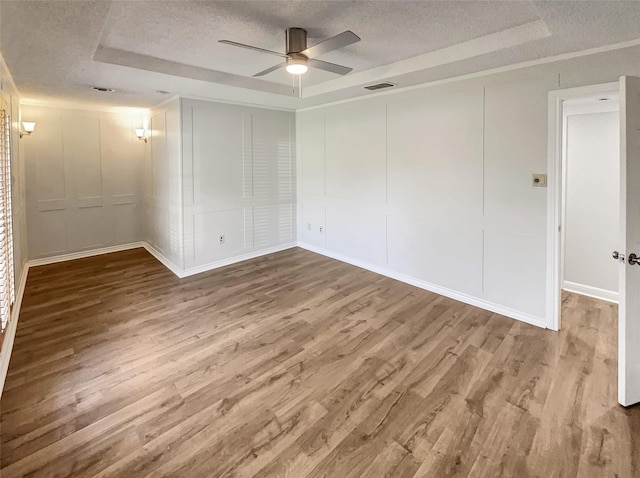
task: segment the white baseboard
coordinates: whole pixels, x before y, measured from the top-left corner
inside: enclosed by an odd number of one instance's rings
[[[29,264],[25,263],[19,284],[16,289],[15,301],[2,346],[0,353],[0,395],[1,397],[7,374],[17,327],[21,307],[26,285],[29,268]]]
[[[232,257],[190,268],[186,269],[182,269],[166,258],[162,254],[147,243],[144,246],[153,256],[174,273],[177,277],[182,278],[190,276],[215,269],[236,263],[273,253],[292,248],[297,246],[297,243],[293,242],[258,250]]]
[[[44,265],[61,262],[62,262],[104,254],[122,251],[137,248],[144,247],[144,242],[135,242],[126,244],[119,245],[77,252],[48,257],[30,260],[28,262],[29,267]]]
[[[180,278],[185,277],[183,273],[183,269],[164,256],[161,252],[156,249],[150,244],[147,242],[143,242],[142,244],[145,249],[175,275]]]
[[[619,299],[619,295],[618,292],[608,290],[590,286],[568,281],[563,281],[562,289],[566,291],[614,303],[618,303]]]
[[[146,242],[140,242],[122,245],[28,261],[25,265],[21,279],[16,291],[16,299],[0,355],[0,397],[3,388],[7,373],[28,273],[30,267],[59,262],[136,248],[143,247],[178,277],[182,278],[239,262],[288,249],[298,246],[302,248],[385,276],[486,310],[534,325],[542,328],[546,327],[546,319],[528,314],[481,299],[464,294],[379,266],[372,264],[302,242],[293,242],[259,250],[188,269],[182,269],[166,258],[158,251]],[[617,301],[617,293],[614,301],[611,295],[606,298],[594,295],[592,291],[614,293],[593,288],[585,292],[575,290],[571,291],[613,302]]]
[[[25,263],[23,272],[19,283],[16,289],[16,298],[0,354],[0,396],[1,396],[7,374],[17,327],[22,301],[24,295],[28,273],[30,267],[55,263],[141,247],[143,247],[152,255],[177,276],[181,278],[261,256],[298,246],[295,242],[280,245],[256,251],[200,266],[184,270],[179,267],[146,242],[137,242],[128,244],[97,249],[32,260]]]
[[[131,243],[60,255],[30,260],[27,263],[28,267],[44,265],[61,262],[131,249],[143,247],[152,255],[166,267],[174,273],[177,277],[182,278],[250,259],[292,248],[297,246],[297,242],[292,242],[254,251],[218,261],[187,269],[184,269],[170,260],[150,244],[145,241]]]
[[[297,246],[297,243],[293,242],[254,251],[218,261],[195,267],[184,270],[182,277],[186,277],[240,262],[258,257],[292,248]]]
[[[297,242],[292,242],[254,251],[218,261],[187,269],[182,268],[170,260],[150,244],[144,241],[114,246],[60,255],[30,260],[27,263],[29,267],[44,265],[66,261],[137,248],[143,247],[152,255],[166,267],[174,273],[177,277],[182,278],[250,259],[292,248],[297,246]]]
[[[302,242],[298,242],[298,246],[302,248],[373,272],[417,287],[471,305],[502,315],[536,326],[543,328],[547,328],[547,323],[546,319],[529,314],[481,299],[439,286],[387,268],[356,259]]]

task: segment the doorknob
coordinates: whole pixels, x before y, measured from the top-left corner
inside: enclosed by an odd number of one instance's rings
[[[615,260],[619,260],[620,256],[620,255],[618,251],[613,251],[612,254],[613,259]]]
[[[640,257],[635,254],[636,253],[631,253],[628,257],[628,263],[631,265],[640,265]]]

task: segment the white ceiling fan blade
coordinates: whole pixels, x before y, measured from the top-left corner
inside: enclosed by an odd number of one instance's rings
[[[329,52],[355,43],[361,40],[356,34],[351,31],[345,31],[305,50],[300,52],[309,58],[314,58]]]
[[[346,75],[354,69],[336,64],[315,59],[308,59],[308,66],[327,71],[341,75]]]
[[[270,54],[278,56],[283,58],[287,58],[287,55],[282,53],[272,51],[249,45],[227,40],[219,40],[220,43],[252,50]]]
[[[253,75],[253,77],[256,77],[263,76],[274,71],[278,70],[278,69],[286,67],[287,63],[288,62],[284,62],[279,64],[262,71],[258,73]]]

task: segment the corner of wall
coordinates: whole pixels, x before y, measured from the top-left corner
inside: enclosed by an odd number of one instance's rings
[[[25,181],[25,161],[24,150],[20,141],[21,97],[0,51],[0,96],[8,108],[12,119],[11,124],[11,140],[12,172],[14,188],[12,192],[13,197],[12,208],[14,255],[14,275],[16,283],[15,301],[11,311],[11,316],[9,320],[0,352],[0,396],[2,392],[9,364],[28,273],[26,232]]]

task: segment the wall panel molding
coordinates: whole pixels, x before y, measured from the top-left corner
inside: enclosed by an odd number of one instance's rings
[[[92,111],[70,110],[24,105],[22,115],[38,123],[38,133],[23,139],[26,170],[26,193],[29,259],[37,259],[138,241],[142,238],[138,209],[142,200],[140,183],[145,145],[135,137],[134,128],[140,126],[141,116]]]
[[[545,314],[546,190],[532,187],[531,174],[545,172],[546,146],[546,96],[554,81],[553,75],[538,74],[516,78],[481,79],[422,90],[405,91],[297,112],[299,147],[298,174],[302,179],[299,189],[298,216],[301,222],[297,230],[299,241],[343,259],[379,269],[383,273],[450,296],[494,310],[539,325]]]

